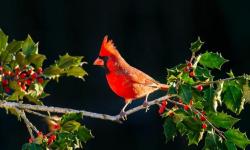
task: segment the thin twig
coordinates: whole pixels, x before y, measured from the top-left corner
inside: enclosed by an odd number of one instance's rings
[[[37,128],[30,122],[25,113],[25,112],[17,108],[12,108],[14,109],[15,109],[15,110],[20,116],[22,118],[26,125],[28,130],[31,137],[34,138],[34,136],[33,132],[34,130],[37,134],[39,132]]]

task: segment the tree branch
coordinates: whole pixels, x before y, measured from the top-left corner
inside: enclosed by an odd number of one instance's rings
[[[30,113],[38,115],[37,114],[37,112],[35,113],[32,111],[36,111],[47,112],[63,114],[68,113],[82,113],[84,117],[85,116],[87,117],[99,119],[112,121],[115,122],[121,122],[119,121],[123,118],[118,114],[113,116],[111,115],[98,113],[86,111],[84,110],[78,110],[74,109],[57,107],[40,105],[25,104],[21,103],[13,102],[1,101],[0,104],[0,108],[12,108],[20,110],[24,110]],[[162,101],[170,98],[172,96],[167,95],[156,99],[149,102],[148,101],[148,105],[149,107],[153,105],[158,104]],[[145,109],[146,108],[141,105],[139,106],[135,107],[126,111],[126,114],[127,116],[139,111],[143,109]],[[39,114],[38,116],[43,116]]]

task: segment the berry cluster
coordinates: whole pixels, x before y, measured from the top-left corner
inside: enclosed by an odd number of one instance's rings
[[[10,87],[10,82],[15,81],[17,84],[23,91],[28,92],[29,87],[33,84],[36,83],[43,84],[44,82],[43,73],[43,69],[40,67],[36,69],[34,69],[34,67],[30,65],[26,65],[22,67],[16,66],[13,69],[9,66],[5,66],[7,67],[0,66],[0,71],[1,83],[3,90],[6,94],[10,94],[15,90]]]
[[[194,70],[193,69],[193,64],[191,62],[187,62],[186,68],[185,66],[183,70],[183,71],[189,73],[189,77],[194,78],[196,75]],[[198,85],[197,84],[196,89],[201,92],[203,90],[203,86],[202,85]]]
[[[29,138],[29,143],[32,143],[38,141],[35,139],[43,139],[41,140],[47,144],[47,145],[51,145],[56,139],[57,138],[55,134],[53,133],[55,132],[51,132],[46,135],[45,136],[42,132],[38,131],[40,132],[37,132],[37,137],[35,138]],[[56,130],[60,129],[60,125],[55,127],[56,128],[58,128]]]

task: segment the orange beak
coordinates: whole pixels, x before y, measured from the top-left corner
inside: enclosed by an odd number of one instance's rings
[[[104,61],[102,59],[98,58],[94,61],[93,65],[104,66]]]

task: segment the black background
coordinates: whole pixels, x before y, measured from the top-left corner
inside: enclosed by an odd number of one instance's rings
[[[166,69],[184,61],[190,57],[189,47],[191,41],[196,40],[198,35],[206,42],[204,49],[221,52],[225,58],[231,60],[225,66],[224,72],[233,69],[236,75],[250,72],[249,64],[250,44],[250,2],[241,0],[236,1],[220,0],[149,0],[125,0],[121,1],[115,0],[108,1],[86,0],[39,0],[30,1],[18,0],[0,1],[0,28],[13,39],[25,39],[29,33],[35,41],[39,41],[40,53],[46,54],[48,59],[45,63],[47,66],[57,58],[67,52],[73,55],[84,55],[86,61],[90,63],[85,67],[89,74],[85,82],[72,78],[62,78],[59,83],[51,82],[45,90],[52,95],[44,100],[45,104],[78,109],[85,109],[90,111],[111,114],[117,114],[123,105],[123,101],[110,90],[106,82],[103,70],[91,65],[98,54],[102,39],[106,34],[113,39],[124,58],[132,65],[144,71],[163,83],[166,75]],[[128,150],[194,149],[200,149],[201,147],[192,146],[188,147],[185,139],[178,136],[174,142],[165,143],[162,126],[162,121],[157,112],[157,108],[151,108],[147,114],[140,112],[133,115],[123,124],[118,124],[106,121],[85,118],[83,122],[90,128],[96,137],[85,145],[87,150],[113,149]],[[15,117],[5,114],[5,111],[1,110],[0,118],[0,139],[1,149],[21,149],[21,145],[26,142],[29,136],[24,124],[17,121]],[[239,117],[243,119],[236,126],[249,135],[250,128],[248,104],[245,109]],[[45,129],[44,122],[34,117],[33,122],[39,124],[40,129]],[[139,105],[143,100],[135,101],[131,106]],[[218,73],[219,76],[226,75]]]

